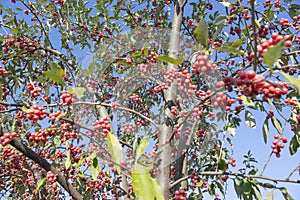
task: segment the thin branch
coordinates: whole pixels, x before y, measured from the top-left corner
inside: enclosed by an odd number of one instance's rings
[[[254,3],[255,5],[255,0],[250,0],[251,8],[251,15],[253,16],[251,16],[253,31],[254,48],[254,64],[253,62],[254,67],[254,71],[256,71],[257,65],[257,44],[258,46],[257,37],[256,30],[255,15],[255,8]]]
[[[261,179],[276,182],[292,183],[296,183],[300,184],[300,180],[293,180],[287,179],[273,178],[265,176],[257,175],[247,175],[239,173],[218,172],[213,171],[206,171],[198,173],[198,175],[209,176],[216,176],[225,175],[239,177],[247,178],[252,179]],[[170,189],[172,188],[181,182],[186,180],[192,177],[190,176],[192,175],[188,175],[174,182],[170,185]]]
[[[274,152],[271,152],[267,159],[265,164],[264,165],[262,170],[260,174],[260,176],[262,176],[270,160],[273,153]]]
[[[291,171],[291,172],[286,179],[289,180],[292,175],[298,170],[300,169],[300,163],[295,169]]]

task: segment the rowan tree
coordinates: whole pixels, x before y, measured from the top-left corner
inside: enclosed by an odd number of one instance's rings
[[[1,124],[0,135],[0,198],[11,199],[168,199],[197,199],[212,198],[216,200],[225,198],[230,184],[239,199],[262,199],[261,190],[268,189],[267,200],[274,199],[274,191],[279,190],[286,200],[294,199],[281,184],[288,183],[299,184],[299,180],[293,180],[299,168],[297,164],[285,179],[264,176],[270,159],[279,159],[283,149],[288,149],[291,155],[295,155],[300,145],[299,75],[300,4],[291,0],[261,1],[247,0],[226,1],[160,0],[98,0],[89,2],[81,0],[41,0],[37,1],[11,0],[0,4],[1,26],[0,107]],[[257,160],[250,150],[243,158],[235,158],[233,140],[243,122],[250,128],[256,128],[262,134],[256,140],[263,140],[269,146],[270,155],[262,169],[258,169],[257,163],[265,161]],[[261,127],[257,127],[256,115],[265,117]],[[243,167],[237,168],[237,162],[242,163]]]

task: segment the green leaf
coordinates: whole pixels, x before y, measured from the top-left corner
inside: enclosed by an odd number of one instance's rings
[[[164,196],[160,185],[157,180],[158,179],[151,178],[152,182],[152,184],[154,192],[155,199],[160,200],[158,199],[164,200]]]
[[[288,12],[289,15],[292,19],[295,15],[296,16],[300,15],[300,5],[298,4],[290,4],[290,6]]]
[[[261,192],[258,190],[257,186],[253,185],[252,184],[252,188],[254,192],[254,194],[256,198],[256,200],[262,200]]]
[[[143,54],[140,52],[135,52],[130,55],[131,58],[139,57]]]
[[[264,141],[266,144],[269,136],[269,128],[268,119],[265,119],[264,123],[263,124],[262,130],[263,134]]]
[[[49,64],[50,66],[50,70],[48,71],[43,72],[44,76],[49,79],[60,84],[64,86],[65,85],[64,76],[64,72],[65,74],[64,70],[59,67],[58,66],[55,62],[50,62]]]
[[[71,165],[71,153],[69,149],[65,163],[66,170],[67,169],[69,169]]]
[[[267,52],[263,54],[264,58],[264,60],[263,58],[265,64],[270,68],[274,65],[281,56],[281,53],[284,47],[284,43],[282,42],[281,42],[277,44],[272,47],[268,48]]]
[[[230,46],[224,46],[215,48],[217,50],[221,52],[227,52],[233,54],[242,55],[246,55],[246,54],[245,52],[238,49],[234,47]]]
[[[149,143],[149,137],[147,136],[145,136],[140,142],[139,146],[137,147],[136,152],[137,159],[144,153]]]
[[[109,133],[107,137],[107,139],[109,151],[112,157],[113,162],[119,164],[123,159],[123,154],[122,147],[119,141],[113,134]],[[119,174],[121,171],[121,170],[119,166],[115,165],[115,167]]]
[[[293,155],[295,154],[300,146],[300,140],[298,135],[294,135],[291,140],[290,142],[289,151],[290,149],[290,154]]]
[[[144,56],[146,56],[147,57],[149,53],[148,48],[149,47],[144,47]]]
[[[100,170],[99,162],[97,158],[98,157],[94,157],[92,160],[90,167],[90,169],[93,181],[94,180],[96,180]]]
[[[231,136],[235,136],[236,134],[236,128],[232,127],[228,127],[227,129],[228,131]]]
[[[284,196],[285,200],[294,200],[288,192],[286,188],[284,187],[280,188],[278,189],[280,189],[283,196]]]
[[[245,103],[247,105],[253,105],[253,102],[250,98],[243,95],[240,97],[243,101],[243,103]]]
[[[246,110],[245,113],[245,121],[246,125],[250,128],[256,128],[256,121],[252,113],[251,112]]]
[[[274,200],[274,190],[272,190],[266,195],[265,200]]]
[[[150,173],[144,166],[137,164],[131,174],[132,176],[132,185],[136,198],[140,200],[143,200],[164,199],[162,191],[160,186],[156,179],[152,178]]]
[[[173,64],[178,65],[182,63],[183,61],[182,57],[179,57],[175,59],[175,58],[170,57],[166,55],[162,55],[160,56],[156,56],[156,57],[159,61],[172,63]]]
[[[260,183],[260,186],[264,188],[267,188],[272,189],[276,187],[272,184],[268,183]]]
[[[20,109],[24,112],[27,113],[33,112],[35,110],[32,108],[29,109],[24,106]]]
[[[287,73],[282,72],[281,73],[285,78],[286,82],[287,82],[295,86],[298,93],[299,95],[300,93],[300,80],[299,78],[295,78],[286,74]]]
[[[39,191],[40,189],[44,184],[47,180],[47,178],[43,178],[39,183],[36,189],[36,191]]]
[[[219,158],[218,165],[218,169],[222,171],[224,171],[227,165],[227,163],[225,159],[221,158],[220,160]]]
[[[14,35],[17,36],[19,32],[17,28],[13,27],[12,26],[11,30]]]
[[[202,18],[199,23],[197,27],[194,32],[194,34],[195,34],[198,41],[203,47],[207,48],[208,46],[208,27],[206,23],[204,18]]]
[[[228,1],[220,1],[220,2],[223,6],[227,7],[231,6],[231,3]]]
[[[87,90],[83,87],[79,87],[71,88],[72,87],[68,88],[68,90],[71,94],[75,94],[78,99],[82,98],[84,96],[84,92]]]
[[[278,133],[282,135],[282,127],[281,123],[277,118],[273,117],[271,119],[273,125],[277,131]]]
[[[269,21],[273,21],[272,20],[274,17],[274,13],[272,9],[272,5],[270,3],[270,5],[267,11],[266,10],[266,15]]]
[[[234,41],[231,46],[235,48],[240,48],[241,47],[243,43],[241,39],[237,39],[239,40]]]

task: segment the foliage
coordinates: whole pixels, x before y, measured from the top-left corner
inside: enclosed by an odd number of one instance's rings
[[[266,199],[274,199],[274,190],[280,191],[286,200],[293,199],[285,187],[277,186],[282,182],[298,183],[290,178],[299,166],[285,179],[265,177],[263,173],[268,162],[258,175],[257,161],[249,151],[242,159],[243,166],[236,170],[233,140],[240,133],[238,128],[245,123],[250,128],[261,130],[262,138],[266,144],[270,144],[270,136],[274,137],[269,157],[281,157],[281,151],[287,143],[291,155],[296,154],[300,146],[299,123],[300,119],[299,100],[299,62],[300,26],[299,4],[291,1],[236,1],[150,0],[125,1],[102,0],[89,1],[77,0],[36,1],[12,0],[0,4],[1,51],[0,82],[0,116],[1,120],[0,139],[0,196],[7,199],[62,199],[70,197],[74,199],[204,199],[207,195],[219,200],[220,195],[226,196],[228,183],[233,184],[236,195],[242,199],[262,199],[261,189],[269,189]],[[265,116],[262,127],[258,126],[257,115]],[[279,134],[271,134],[272,128]],[[291,126],[291,132],[286,131]]]

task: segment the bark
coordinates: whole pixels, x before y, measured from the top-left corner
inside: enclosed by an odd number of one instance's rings
[[[32,150],[25,145],[23,143],[20,138],[13,138],[10,143],[13,147],[19,151],[25,156],[41,166],[41,167],[47,171],[51,171],[55,174],[60,185],[76,200],[82,200],[83,198],[79,192],[67,181],[66,177],[48,162],[48,161]],[[0,137],[4,135],[4,131],[2,123],[2,119],[0,119]]]
[[[44,169],[47,171],[51,171],[56,175],[57,179],[57,180],[64,189],[76,200],[82,200],[83,198],[79,192],[68,182],[66,177],[54,167],[46,160],[39,155],[35,152],[23,144],[20,138],[13,138],[10,143],[13,147],[19,151],[25,156],[29,158],[39,165]]]
[[[174,117],[170,112],[170,108],[175,105],[177,87],[176,89],[176,82],[174,82],[167,90],[164,94],[164,97],[166,101],[164,117],[165,117],[165,121],[161,128],[159,138],[158,150],[157,171],[157,178],[159,182],[163,192],[165,199],[169,199],[169,188],[170,184],[169,179],[170,167],[172,150],[171,143],[170,144],[172,138],[173,132],[172,122]],[[173,18],[172,23],[172,28],[170,37],[169,52],[169,57],[177,58],[179,54],[180,29],[182,23],[183,9],[185,2],[184,0],[175,1]],[[169,63],[167,69],[168,70],[177,69],[177,65]]]

